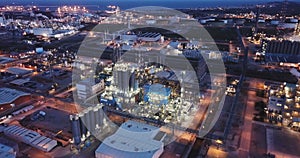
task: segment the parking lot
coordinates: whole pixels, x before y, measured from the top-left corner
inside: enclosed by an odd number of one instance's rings
[[[42,132],[49,132],[54,134],[62,130],[62,135],[66,136],[71,138],[71,123],[69,119],[69,113],[48,107],[46,108],[39,110],[45,112],[45,117],[41,119],[40,118],[34,119],[32,119],[35,113],[26,117],[21,121],[20,122],[23,126],[28,127],[32,129],[39,130]]]

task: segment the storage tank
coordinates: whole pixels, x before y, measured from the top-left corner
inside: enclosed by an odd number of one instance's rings
[[[75,146],[76,145],[80,144],[81,140],[80,124],[78,116],[70,115],[70,118],[72,127],[72,131],[74,142]]]
[[[136,73],[137,72],[133,71],[130,77],[129,84],[130,90],[132,91],[136,90]]]

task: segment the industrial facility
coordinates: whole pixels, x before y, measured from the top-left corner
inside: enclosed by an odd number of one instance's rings
[[[104,81],[102,80],[98,82],[97,82],[91,78],[87,78],[77,83],[76,86],[78,97],[80,99],[86,99],[94,95],[103,90],[104,90],[105,86],[104,85]]]
[[[84,109],[81,113],[74,115],[70,115],[70,119],[72,128],[72,132],[73,136],[72,142],[76,145],[78,145],[83,142],[87,138],[92,135],[95,135],[95,132],[100,131],[99,129],[104,127],[105,118],[104,117],[104,113],[102,109],[102,106],[94,106],[96,107],[91,107]]]

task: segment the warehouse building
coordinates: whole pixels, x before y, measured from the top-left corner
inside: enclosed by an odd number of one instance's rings
[[[0,106],[3,106],[13,104],[19,104],[25,102],[25,101],[30,99],[30,95],[31,94],[20,91],[8,88],[0,88]]]
[[[162,36],[161,35],[160,33],[147,32],[142,34],[139,36],[139,38],[140,40],[146,42],[155,42],[160,40]]]
[[[165,136],[165,134],[161,136],[161,133],[159,128],[149,125],[133,121],[130,120],[122,124],[116,133],[106,138],[100,146],[96,149],[95,154],[96,158],[120,158],[118,157],[127,158],[134,158],[132,157],[141,158],[139,157],[146,158],[158,158],[163,152],[163,147],[164,145],[162,141]]]
[[[11,66],[12,66],[12,64],[15,60],[15,59],[7,57],[1,56],[0,57],[0,68],[5,68]]]
[[[19,77],[24,77],[29,75],[33,73],[33,70],[25,68],[17,67],[11,67],[9,68],[5,71],[11,74],[15,75]]]
[[[10,126],[4,129],[4,134],[16,140],[21,141],[38,149],[43,151],[48,152],[52,150],[53,148],[57,146],[57,141],[41,135],[40,134],[36,132],[19,126],[13,125]]]
[[[31,95],[28,93],[23,92],[8,88],[0,88],[0,115],[1,117],[9,114],[13,112],[14,111],[18,110],[20,108],[19,104],[20,105],[30,100],[31,99]]]
[[[263,52],[265,52],[267,54],[281,54],[296,55],[300,55],[300,42],[295,41],[283,40],[263,40],[262,42],[262,46]]]
[[[16,153],[12,147],[2,144],[0,144],[0,157],[3,158],[14,158],[16,157]]]

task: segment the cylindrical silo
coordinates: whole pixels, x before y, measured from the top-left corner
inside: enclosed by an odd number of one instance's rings
[[[86,136],[87,132],[87,128],[86,127],[84,119],[83,121],[84,117],[84,113],[80,113],[79,116],[80,121],[81,133],[82,135]]]
[[[94,108],[89,108],[89,119],[91,126],[90,132],[91,131],[92,133],[95,129],[96,125],[95,113],[93,109]]]
[[[76,145],[80,144],[81,140],[80,125],[78,116],[70,115],[70,118],[72,126],[72,132],[74,140],[74,144]]]
[[[100,118],[101,120],[100,116],[100,112],[98,111],[100,111],[100,107],[94,107],[93,112],[94,110],[95,116],[96,128],[97,126],[100,127]]]
[[[91,125],[89,119],[89,110],[87,109],[86,108],[83,112],[84,115],[82,120],[83,120],[84,123],[86,128],[87,128],[88,131],[92,130],[91,129]]]

